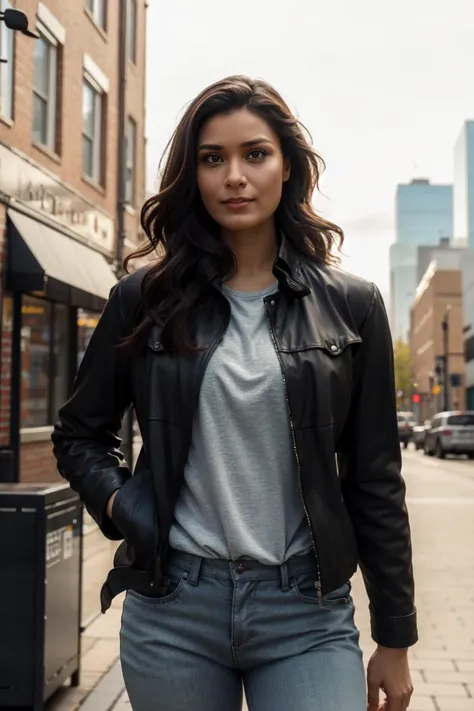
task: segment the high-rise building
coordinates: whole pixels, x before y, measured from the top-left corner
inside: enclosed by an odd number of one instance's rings
[[[113,285],[120,275],[118,265],[140,238],[140,209],[145,197],[145,122],[146,0],[113,1],[99,0],[26,0],[20,4],[38,38],[14,34],[0,21],[0,55],[8,62],[0,64],[0,402],[0,480],[53,481],[58,477],[49,437],[60,406],[66,398],[79,363]],[[7,0],[0,0],[0,12],[11,6]]]
[[[454,236],[456,245],[469,247],[474,250],[474,121],[470,120],[464,123],[454,149]]]
[[[435,245],[452,238],[453,226],[452,185],[432,185],[428,179],[415,179],[409,184],[397,185],[396,202],[396,240],[390,249],[390,313],[392,332],[394,340],[400,338],[407,340],[410,327],[410,309],[413,302],[418,281],[417,274],[417,246],[422,245]]]

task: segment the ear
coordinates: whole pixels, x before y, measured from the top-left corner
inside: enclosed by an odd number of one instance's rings
[[[284,158],[283,167],[283,182],[287,182],[290,176],[291,172],[291,168],[289,160],[286,158]]]

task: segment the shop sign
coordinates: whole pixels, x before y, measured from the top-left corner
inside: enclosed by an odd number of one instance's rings
[[[71,191],[57,179],[48,174],[5,146],[0,143],[0,192],[42,213],[85,238],[92,247],[98,246],[112,253],[114,248],[114,221],[77,194]]]

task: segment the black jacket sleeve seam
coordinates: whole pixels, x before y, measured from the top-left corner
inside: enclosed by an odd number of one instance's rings
[[[372,288],[371,299],[367,313],[363,321],[359,330],[361,336],[363,336],[363,333],[367,325],[370,320],[373,311],[377,296],[377,289],[376,285],[372,282],[371,284]]]

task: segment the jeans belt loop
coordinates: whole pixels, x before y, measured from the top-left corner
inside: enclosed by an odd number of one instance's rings
[[[289,577],[288,566],[286,562],[280,566],[281,586],[282,591],[285,592],[289,590]]]
[[[188,580],[192,585],[197,586],[199,580],[203,558],[199,556],[194,556],[190,573]]]

